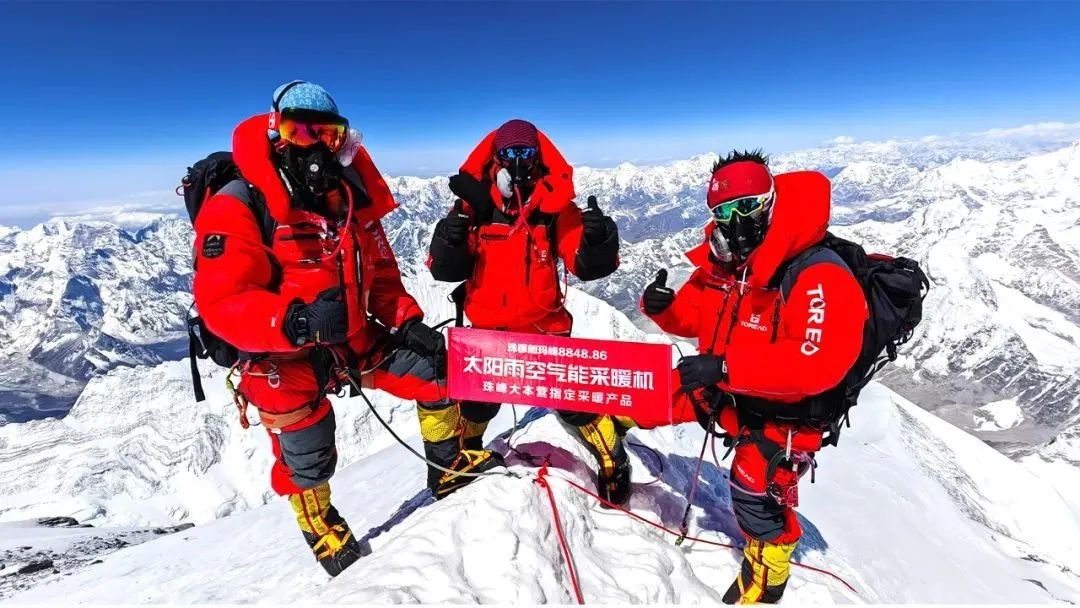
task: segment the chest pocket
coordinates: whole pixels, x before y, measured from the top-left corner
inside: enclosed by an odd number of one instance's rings
[[[560,307],[561,298],[557,261],[548,233],[548,227],[541,223],[516,228],[510,224],[492,223],[477,228],[477,263],[467,288],[470,317],[474,322],[498,325],[508,323],[507,319],[537,318]]]
[[[303,223],[291,225],[280,225],[275,232],[272,249],[274,257],[280,266],[280,291],[283,295],[308,300],[315,294],[340,284],[338,264],[333,254],[337,245],[335,240],[315,224]]]
[[[274,236],[273,253],[284,267],[311,265],[316,265],[322,262],[332,254],[334,247],[333,239],[324,237],[324,232],[320,227],[313,224],[280,225],[275,232]]]

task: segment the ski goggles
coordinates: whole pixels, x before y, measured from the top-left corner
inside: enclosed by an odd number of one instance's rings
[[[497,151],[498,158],[504,161],[514,161],[519,159],[524,160],[530,160],[536,156],[538,152],[537,147],[519,146],[505,148]]]
[[[348,138],[348,123],[339,121],[334,122],[315,118],[297,117],[282,117],[278,126],[278,132],[281,139],[299,147],[308,147],[321,142],[327,146],[331,152],[337,152],[343,148]]]
[[[747,217],[754,217],[770,205],[775,195],[775,191],[771,190],[764,194],[738,198],[719,204],[711,210],[715,222],[728,222],[736,215]]]

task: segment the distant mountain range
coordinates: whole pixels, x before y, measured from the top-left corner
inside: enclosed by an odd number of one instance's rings
[[[823,171],[833,179],[835,232],[865,243],[869,249],[913,257],[921,262],[934,283],[925,320],[901,360],[883,379],[890,387],[1011,454],[1024,455],[1055,438],[1054,456],[1080,463],[1080,440],[1075,429],[1080,412],[1080,147],[1080,125],[1044,124],[1024,128],[910,141],[852,142],[842,138],[832,145],[775,156],[772,164],[777,172],[809,167]],[[86,380],[116,367],[156,363],[184,356],[183,320],[190,302],[192,232],[185,217],[160,215],[136,228],[102,219],[54,220],[27,230],[0,227],[0,417],[12,422],[62,414],[74,401]],[[689,273],[683,252],[700,242],[705,215],[702,205],[704,185],[715,155],[703,155],[650,168],[624,164],[609,169],[577,168],[575,175],[579,196],[594,195],[616,219],[624,241],[621,270],[607,279],[579,286],[614,305],[646,330],[657,331],[636,311],[636,299],[659,267],[668,267],[676,284]],[[389,177],[401,207],[386,225],[406,275],[413,284],[439,292],[422,264],[432,226],[446,212],[450,199],[445,178]]]

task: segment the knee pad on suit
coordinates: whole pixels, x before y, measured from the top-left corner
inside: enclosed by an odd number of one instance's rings
[[[323,418],[314,424],[299,430],[282,432],[275,435],[280,462],[287,468],[289,479],[297,488],[304,490],[315,488],[327,482],[332,476],[336,468],[337,456],[335,440],[336,422],[332,408]]]

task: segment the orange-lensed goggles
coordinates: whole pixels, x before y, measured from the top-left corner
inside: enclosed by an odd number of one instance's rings
[[[342,149],[348,138],[348,122],[329,122],[323,120],[301,117],[282,117],[278,126],[278,133],[283,140],[301,147],[308,147],[320,142],[324,143],[333,153]]]

